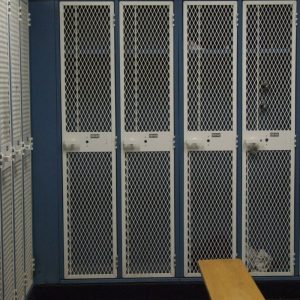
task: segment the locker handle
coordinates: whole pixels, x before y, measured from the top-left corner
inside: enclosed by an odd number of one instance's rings
[[[249,151],[251,153],[255,153],[259,150],[260,146],[259,141],[253,138],[250,139],[245,141],[245,145],[248,152]]]
[[[191,138],[193,139],[186,140],[186,145],[188,149],[200,149],[202,145],[201,144],[197,138]]]
[[[66,151],[79,151],[80,149],[80,145],[73,143],[63,143],[63,149]]]
[[[124,150],[126,151],[139,150],[139,145],[135,143],[130,143],[130,142],[128,143],[124,142],[123,145]]]

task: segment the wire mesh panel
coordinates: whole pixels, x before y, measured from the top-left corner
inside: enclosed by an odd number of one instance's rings
[[[112,127],[111,115],[112,113],[112,105],[111,96],[113,92],[112,89],[111,62],[112,58],[112,44],[111,27],[112,9],[110,5],[86,5],[84,3],[75,5],[69,4],[64,6],[62,15],[64,24],[63,40],[64,64],[65,120],[66,132],[110,132]]]
[[[125,226],[126,268],[125,273],[128,275],[137,276],[161,274],[171,275],[173,262],[172,251],[172,212],[171,203],[170,162],[170,153],[166,152],[127,152],[125,158]]]
[[[25,250],[25,262],[26,284],[26,293],[28,293],[33,283],[33,259],[32,236],[32,180],[31,153],[29,153],[24,156],[23,161],[23,186],[24,208],[24,230],[25,246],[24,244]]]
[[[20,0],[21,8],[21,18],[20,29],[21,45],[20,43],[21,49],[21,79],[22,111],[22,131],[23,140],[27,146],[30,142],[31,134],[31,127],[30,104],[30,93],[29,70],[29,35],[28,6],[28,2],[24,0]]]
[[[67,222],[67,232],[68,274],[73,275],[95,275],[112,274],[114,270],[113,243],[113,230],[112,201],[113,186],[112,185],[112,153],[108,152],[94,152],[78,153],[75,152],[67,154],[67,199],[66,208],[68,217]]]
[[[246,263],[251,272],[281,272],[291,272],[291,264],[292,258],[290,257],[292,232],[291,231],[291,182],[292,178],[291,169],[291,151],[286,151],[270,150],[268,151],[259,151],[254,154],[247,152],[246,165],[247,170],[246,181],[246,234],[245,238],[246,246]]]
[[[13,169],[14,171],[13,175],[14,185],[14,237],[15,245],[14,243],[15,263],[15,287],[18,299],[23,299],[25,295],[25,291],[24,276],[25,272],[24,261],[24,233],[23,203],[23,180],[22,161],[21,159],[14,163]]]
[[[21,145],[22,130],[21,123],[21,85],[20,62],[20,29],[19,22],[20,24],[19,15],[20,14],[19,1],[17,0],[11,0],[10,3],[9,26],[10,30],[10,80],[11,103],[12,111],[12,126],[13,142],[13,146],[19,148]]]
[[[61,2],[61,50],[62,72],[62,105],[64,182],[65,274],[65,278],[93,278],[116,277],[117,256],[116,251],[116,196],[115,151],[114,54],[114,9],[113,2]]]
[[[246,107],[246,122],[247,130],[291,130],[293,92],[291,88],[293,80],[293,73],[292,69],[293,61],[293,48],[294,4],[258,4],[254,3],[246,5],[246,65]]]
[[[3,291],[4,299],[7,300],[14,299],[15,295],[14,276],[14,231],[13,224],[14,220],[13,215],[13,207],[12,172],[12,168],[7,168],[2,171],[1,181],[2,185],[2,223],[3,245],[2,243],[3,251]]]
[[[237,11],[236,2],[210,2],[188,1],[184,3],[184,111],[184,134],[185,138],[184,163],[184,268],[185,276],[199,276],[199,270],[197,264],[199,259],[233,258],[236,254],[236,223],[235,219],[236,197],[236,69],[237,43],[237,29],[236,23]]]
[[[172,16],[169,3],[163,4],[152,4],[127,5],[124,1],[121,24],[122,28],[123,66],[123,81],[124,115],[125,131],[130,132],[145,132],[170,131],[170,116],[171,110],[170,105],[171,83],[171,68],[170,64],[173,64],[171,57],[171,39],[170,20]]]
[[[225,3],[217,5],[206,4],[198,4],[196,5],[187,5],[186,18],[186,28],[187,66],[187,85],[188,131],[229,131],[233,130],[234,92],[234,82],[235,78],[234,69],[235,37],[234,33],[235,29],[235,8],[234,4],[228,5]]]
[[[187,212],[187,238],[188,242],[187,249],[187,255],[188,273],[197,275],[199,271],[197,263],[199,259],[230,258],[233,256],[233,196],[233,156],[231,151],[189,151],[188,155]]]
[[[10,144],[10,115],[9,82],[10,78],[9,71],[9,51],[8,16],[8,2],[5,0],[0,0],[0,45],[1,43],[0,52],[0,139],[1,143],[0,148],[0,152],[3,152],[5,147]]]
[[[243,30],[244,45],[243,58],[244,71],[243,78],[243,98],[244,103],[243,128],[243,198],[243,257],[250,271],[255,275],[266,275],[274,276],[294,274],[294,194],[295,134],[295,68],[296,38],[296,1],[245,1],[244,5]]]

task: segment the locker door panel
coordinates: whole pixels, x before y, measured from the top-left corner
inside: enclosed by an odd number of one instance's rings
[[[112,2],[93,3],[89,2],[62,2],[61,7],[61,43],[62,73],[62,112],[63,136],[64,200],[65,278],[109,278],[116,277],[116,190],[115,140],[114,67],[114,29],[113,23],[114,7]]]
[[[212,3],[191,1],[185,2],[184,9],[184,135],[184,217],[184,266],[185,276],[199,276],[197,261],[202,259],[233,258],[236,254],[236,227],[235,223],[236,189],[236,55],[237,32],[236,25],[236,2],[216,2]]]
[[[121,2],[120,9],[121,55],[121,118],[122,140],[122,217],[123,277],[167,277],[174,276],[174,189],[173,118],[173,11],[171,2],[127,2]]]
[[[243,100],[244,104],[243,119],[243,250],[243,257],[250,271],[255,275],[267,275],[274,276],[294,274],[294,202],[294,187],[295,139],[295,45],[296,2],[290,1],[278,2],[258,1],[254,2],[248,1],[244,3],[244,40],[243,63],[244,67],[243,82]]]

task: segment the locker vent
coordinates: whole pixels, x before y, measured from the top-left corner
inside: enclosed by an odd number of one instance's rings
[[[14,213],[15,245],[15,253],[16,287],[18,299],[23,299],[24,295],[24,243],[23,220],[23,192],[22,175],[23,177],[22,170],[22,160],[18,160],[14,165]]]
[[[0,51],[0,134],[1,146],[6,145],[10,143],[10,114],[9,91],[9,61],[8,56],[9,58],[8,47],[8,26],[7,1],[0,1],[0,46],[1,44]]]
[[[113,273],[113,227],[112,204],[112,152],[85,152],[75,153],[67,153],[67,193],[66,197],[67,221],[67,237],[68,241],[67,248],[67,270],[69,275],[100,275]]]
[[[293,15],[293,4],[271,5],[255,5],[247,5],[246,39],[246,116],[247,130],[291,130],[292,72],[292,29],[294,20]]]
[[[171,272],[171,202],[170,169],[170,152],[127,152],[125,155],[125,212],[126,234],[126,274],[167,274]]]
[[[13,233],[14,235],[13,226],[13,203],[12,180],[12,168],[8,168],[2,171],[2,211],[3,233],[3,273],[4,281],[3,279],[4,287],[4,291],[5,299],[14,299],[14,244]]]
[[[64,8],[64,57],[65,63],[64,67],[65,79],[66,132],[111,132],[111,113],[112,109],[111,104],[112,89],[111,40],[111,14],[109,5],[66,5]]]
[[[291,234],[291,151],[286,151],[270,150],[268,151],[259,151],[255,154],[247,153],[246,164],[247,169],[246,186],[246,262],[248,267],[251,271],[266,272],[291,272],[291,266],[290,248]]]
[[[33,254],[32,251],[32,195],[31,172],[31,153],[24,156],[23,162],[24,180],[24,207],[25,229],[25,269],[27,276],[27,291],[31,286],[33,278],[32,261]]]
[[[232,258],[233,254],[233,192],[232,188],[233,184],[233,156],[231,151],[189,151],[188,156],[188,200],[187,212],[188,232],[187,237],[188,241],[187,252],[188,273],[199,273],[197,262],[200,259]]]
[[[187,41],[188,45],[187,64],[188,121],[188,131],[226,131],[233,130],[233,75],[234,31],[234,9],[233,5],[189,5],[187,13]]]
[[[171,17],[170,6],[166,5],[124,5],[123,19],[124,67],[124,89],[125,131],[132,132],[170,131],[170,95],[171,91],[170,80],[171,76],[170,71],[170,19]]]

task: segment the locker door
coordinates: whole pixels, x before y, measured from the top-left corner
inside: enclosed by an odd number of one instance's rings
[[[62,2],[61,7],[61,45],[62,79],[62,120],[64,195],[64,232],[65,278],[97,278],[116,277],[116,202],[115,145],[114,70],[114,7],[113,2]]]
[[[185,2],[184,7],[184,150],[184,268],[185,276],[200,276],[197,264],[198,259],[231,258],[236,256],[236,222],[235,218],[236,200],[236,84],[237,29],[236,19],[237,13],[236,2],[192,2]]]
[[[26,280],[25,281],[26,295],[29,292],[33,283],[33,260],[32,237],[32,187],[31,156],[32,145],[31,130],[30,101],[30,89],[29,66],[29,24],[28,1],[22,0],[20,1],[21,13],[20,34],[21,42],[21,88],[22,106],[22,137],[24,150],[24,154],[22,163],[23,179],[22,177],[23,191],[23,199],[24,223],[23,227],[24,233],[24,259],[25,267],[24,272]]]
[[[165,277],[174,276],[174,200],[173,183],[174,177],[173,130],[173,13],[172,2],[148,2],[126,2],[120,3],[121,67],[121,117],[122,139],[122,217],[123,277]]]
[[[294,140],[295,134],[295,44],[296,2],[290,1],[275,2],[267,1],[246,1],[244,5],[244,37],[243,64],[244,68],[243,81],[243,108],[243,140],[243,198],[243,257],[248,267],[254,275],[290,275],[294,273],[293,261],[294,257],[294,182],[295,144]]]

